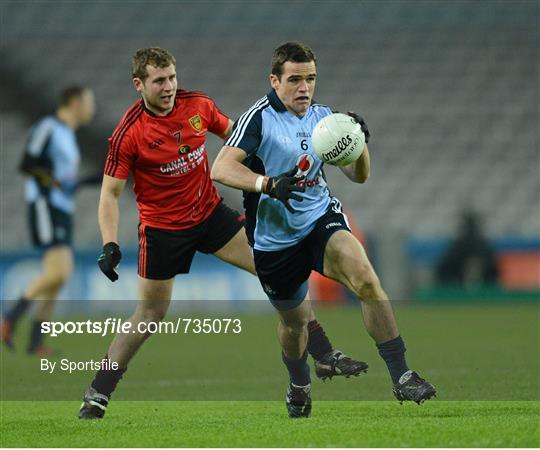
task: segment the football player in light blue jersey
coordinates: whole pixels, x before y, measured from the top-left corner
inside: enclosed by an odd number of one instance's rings
[[[93,176],[82,180],[78,178],[80,152],[75,133],[78,128],[89,123],[95,115],[95,99],[91,89],[79,86],[72,86],[64,89],[56,114],[42,118],[31,129],[20,169],[27,177],[25,195],[29,211],[29,223],[33,244],[42,251],[42,271],[30,284],[21,297],[6,314],[0,326],[0,335],[3,342],[9,347],[13,347],[13,332],[18,321],[34,300],[40,300],[37,305],[28,348],[29,353],[45,357],[51,351],[43,345],[43,335],[41,331],[41,322],[50,319],[58,293],[71,274],[73,268],[72,241],[72,217],[74,210],[74,194],[77,188],[84,184],[98,184],[101,177]]]
[[[361,244],[351,233],[339,201],[331,195],[325,180],[322,162],[311,147],[311,132],[321,118],[332,113],[331,108],[313,102],[317,76],[316,59],[311,49],[301,43],[289,42],[274,50],[270,80],[272,90],[238,119],[235,129],[221,150],[213,166],[211,176],[216,181],[244,191],[244,204],[246,211],[246,230],[253,249],[256,269],[263,288],[280,316],[278,333],[283,352],[283,359],[290,376],[286,403],[290,417],[308,417],[311,411],[310,378],[306,350],[309,309],[307,281],[312,270],[338,281],[355,293],[361,301],[365,325],[387,365],[393,384],[393,391],[398,401],[411,400],[421,403],[435,395],[434,387],[408,368],[405,359],[405,346],[398,329],[389,300]],[[360,159],[340,169],[353,182],[364,183],[370,175],[370,156],[366,145]],[[369,133],[364,120],[352,112],[348,114],[361,125],[368,143]]]

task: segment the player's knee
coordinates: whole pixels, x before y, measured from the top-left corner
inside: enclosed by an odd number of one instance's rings
[[[379,279],[372,269],[367,269],[359,272],[358,276],[353,279],[351,284],[352,284],[354,293],[363,301],[372,301],[383,300],[382,288]]]
[[[308,318],[297,318],[288,320],[283,324],[288,334],[293,337],[299,337],[304,333],[307,328]]]
[[[296,339],[302,336],[304,333],[305,328],[297,326],[286,326],[287,334],[292,338]]]
[[[166,310],[165,310],[161,308],[155,308],[153,309],[146,309],[142,312],[141,317],[141,321],[147,323],[157,323],[161,321],[162,321],[166,314]]]
[[[47,273],[45,278],[48,289],[58,289],[62,287],[66,283],[70,276],[71,272],[63,270],[55,270],[57,271]]]
[[[68,281],[71,276],[72,272],[72,268],[71,266],[61,269],[58,274],[58,278],[59,282],[63,285],[64,284]]]

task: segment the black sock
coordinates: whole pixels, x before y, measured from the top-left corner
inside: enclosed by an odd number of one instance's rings
[[[289,359],[282,351],[282,358],[288,370],[291,382],[297,386],[305,386],[310,384],[310,371],[309,366],[307,363],[307,350],[300,359]]]
[[[29,351],[32,351],[42,344],[44,336],[41,332],[41,327],[42,321],[36,320],[32,323],[32,325],[30,335]]]
[[[127,369],[128,368],[108,369],[102,367],[97,373],[91,385],[98,393],[105,395],[110,398],[111,394],[115,389],[118,383]],[[104,359],[109,360],[108,355],[106,355]]]
[[[377,345],[380,355],[385,361],[393,383],[396,384],[403,373],[409,370],[405,358],[405,352],[406,350],[404,342],[400,336],[399,336],[391,340]]]
[[[333,348],[321,325],[319,324],[317,320],[313,320],[308,323],[308,337],[307,350],[315,360],[319,360],[326,354],[332,351]]]
[[[15,328],[16,323],[32,303],[24,297],[20,297],[16,302],[12,309],[7,313],[5,315],[5,319],[11,322],[12,328]]]

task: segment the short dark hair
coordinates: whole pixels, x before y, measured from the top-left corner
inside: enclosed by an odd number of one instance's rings
[[[59,103],[60,106],[66,106],[70,103],[72,99],[76,98],[80,98],[83,94],[88,88],[84,86],[80,85],[72,85],[63,89],[63,90],[60,96]]]
[[[316,58],[314,53],[311,48],[306,45],[299,42],[287,42],[275,49],[272,58],[272,66],[271,73],[280,78],[283,72],[283,64],[288,61],[300,63],[312,61],[316,63]]]
[[[147,48],[140,48],[135,54],[132,59],[132,74],[133,78],[138,78],[144,81],[148,76],[146,66],[150,65],[156,68],[164,68],[170,66],[171,64],[176,67],[176,61],[173,55],[165,49],[158,47],[151,47]]]

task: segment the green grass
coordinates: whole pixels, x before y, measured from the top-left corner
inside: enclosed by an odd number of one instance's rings
[[[95,446],[118,447],[246,447],[424,447],[534,447],[540,444],[538,425],[539,403],[532,402],[435,402],[419,407],[414,404],[400,405],[393,402],[369,402],[325,401],[316,403],[311,419],[290,420],[284,415],[285,408],[283,402],[154,402],[118,401],[110,408],[107,419],[99,422],[82,422],[75,418],[78,402],[5,402],[2,406],[2,446],[81,447]]]
[[[283,400],[287,377],[281,362],[275,331],[276,320],[273,314],[226,313],[221,317],[241,317],[244,331],[239,335],[155,335],[147,342],[135,358],[115,394],[105,420],[95,423],[79,422],[76,415],[83,389],[93,377],[93,372],[44,374],[39,369],[39,361],[20,352],[0,354],[1,446],[117,446],[122,447],[145,446],[307,447],[434,446],[462,447],[539,446],[540,370],[539,307],[535,304],[510,303],[493,305],[483,304],[411,305],[396,308],[396,315],[408,349],[408,363],[438,388],[438,398],[422,405],[408,404],[401,406],[392,397],[388,374],[363,326],[359,308],[318,309],[317,314],[334,345],[347,353],[370,362],[369,373],[349,380],[336,378],[330,382],[313,381],[314,416],[308,420],[293,421],[287,418]],[[51,345],[62,350],[62,357],[74,360],[100,359],[112,337],[70,335],[48,340]],[[209,313],[174,312],[168,317],[208,317]],[[15,344],[24,349],[27,330],[21,327]]]

